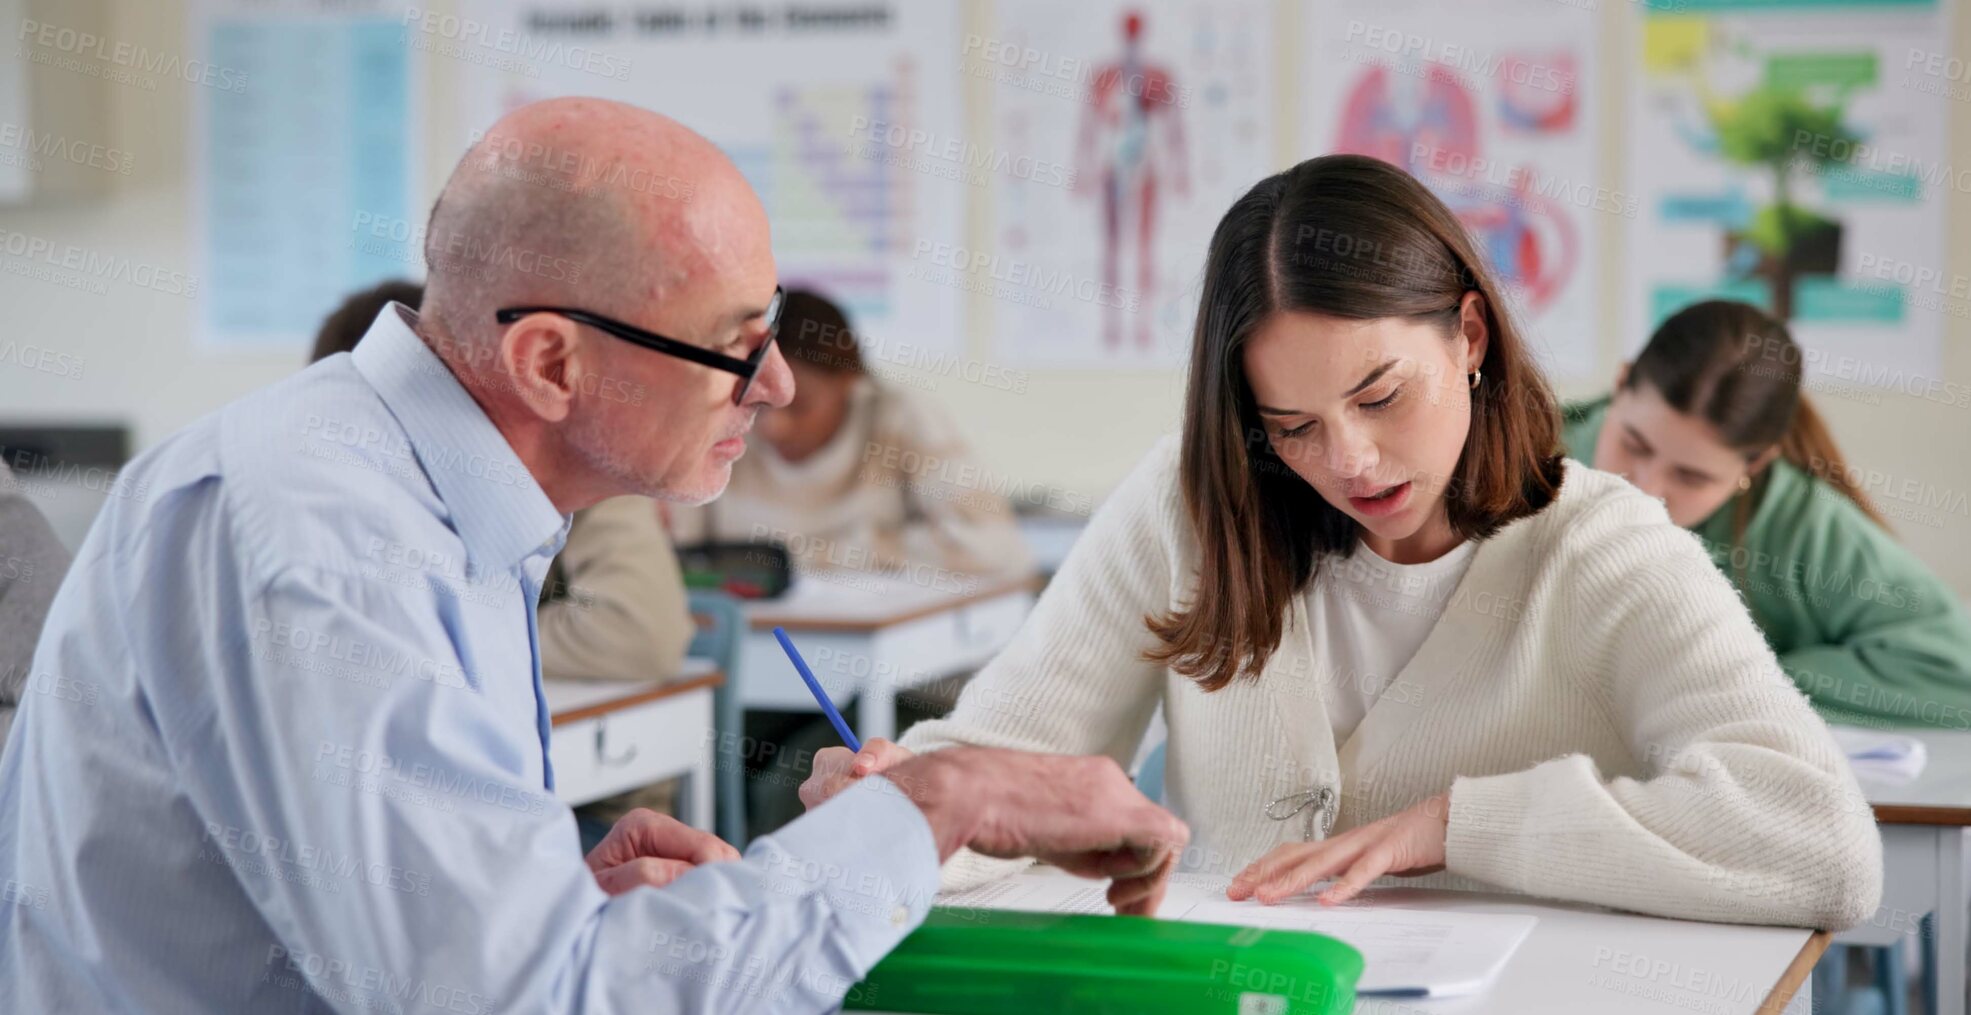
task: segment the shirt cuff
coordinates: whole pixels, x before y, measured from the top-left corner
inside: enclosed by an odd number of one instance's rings
[[[766,889],[794,895],[818,894],[824,897],[844,928],[858,968],[865,972],[924,921],[939,889],[940,866],[932,830],[920,809],[895,785],[881,776],[870,776],[772,834],[756,841],[747,853],[764,869]]]

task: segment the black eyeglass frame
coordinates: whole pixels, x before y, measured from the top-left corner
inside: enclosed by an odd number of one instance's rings
[[[741,404],[776,339],[785,298],[784,288],[777,286],[766,310],[767,337],[748,358],[742,359],[725,355],[694,344],[671,338],[581,309],[551,306],[521,306],[498,309],[494,315],[498,324],[509,325],[526,316],[537,313],[553,314],[590,326],[636,345],[735,375],[741,378],[733,395],[734,404]]]

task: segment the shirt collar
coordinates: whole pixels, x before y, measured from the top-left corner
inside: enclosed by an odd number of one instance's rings
[[[565,539],[569,519],[559,513],[492,421],[439,357],[413,330],[417,314],[394,301],[383,309],[352,353],[354,364],[400,424],[423,469],[449,513],[468,555],[484,564],[507,570],[536,554],[556,554]]]

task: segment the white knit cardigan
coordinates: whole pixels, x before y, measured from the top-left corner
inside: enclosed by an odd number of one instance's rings
[[[1692,535],[1671,523],[1661,505],[1619,478],[1570,461],[1556,501],[1483,541],[1436,627],[1345,743],[1334,744],[1326,702],[1348,689],[1310,639],[1305,596],[1295,596],[1283,641],[1260,674],[1211,693],[1142,655],[1155,643],[1143,620],[1197,598],[1197,548],[1179,494],[1178,440],[1166,437],[1103,505],[1011,644],[975,678],[948,719],[917,724],[902,740],[915,751],[965,744],[1112,757],[1127,765],[1159,704],[1167,721],[1166,802],[1193,830],[1185,867],[1227,877],[1279,843],[1320,837],[1376,820],[1450,789],[1445,873],[1401,883],[1504,890],[1681,918],[1831,928],[1855,925],[1875,911],[1881,894],[1882,846],[1871,812],[1827,729],[1783,672],[1733,589]],[[961,852],[945,868],[947,888],[972,885],[1020,866]]]

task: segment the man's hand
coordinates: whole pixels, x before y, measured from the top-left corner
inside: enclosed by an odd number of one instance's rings
[[[942,861],[963,845],[989,856],[1007,858],[1031,856],[1083,877],[1112,879],[1107,898],[1119,914],[1153,915],[1164,897],[1170,875],[1190,836],[1183,822],[1139,793],[1119,765],[1110,758],[1050,755],[982,748],[954,748],[902,761],[883,774],[918,805],[931,825]]]
[[[860,752],[852,752],[843,747],[830,747],[817,752],[809,778],[799,787],[798,796],[806,808],[812,809],[869,775],[883,772],[915,757],[914,753],[884,738],[871,738],[864,743]]]
[[[1228,888],[1228,897],[1236,902],[1255,897],[1267,905],[1293,895],[1323,879],[1339,875],[1339,879],[1317,897],[1326,906],[1350,900],[1375,878],[1388,874],[1416,876],[1444,869],[1450,800],[1448,793],[1427,799],[1403,811],[1322,841],[1281,844],[1240,872]]]
[[[612,897],[644,885],[661,888],[698,865],[740,859],[740,852],[714,835],[692,828],[669,816],[638,807],[622,817],[585,860],[601,888]]]

